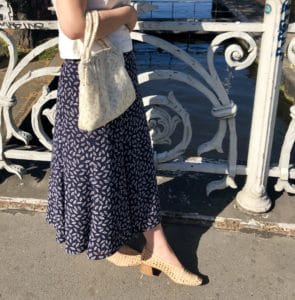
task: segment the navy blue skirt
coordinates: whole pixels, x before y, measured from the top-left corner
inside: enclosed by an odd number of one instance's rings
[[[125,63],[128,72],[133,81],[137,94],[137,98],[129,108],[121,115],[104,126],[88,133],[78,128],[78,95],[79,91],[78,60],[66,60],[62,66],[61,73],[59,78],[52,152],[48,190],[48,207],[46,213],[46,222],[54,225],[57,241],[65,244],[66,253],[76,254],[87,250],[88,259],[102,259],[112,254],[125,244],[136,234],[143,232],[156,226],[161,222],[159,193],[156,178],[156,170],[153,159],[153,151],[142,99],[138,91],[137,73],[133,51],[124,54]]]

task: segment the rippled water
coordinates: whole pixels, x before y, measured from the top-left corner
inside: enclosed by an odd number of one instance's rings
[[[140,2],[150,3],[158,7],[156,10],[148,13],[144,13],[140,15],[141,19],[151,19],[149,18],[158,19],[193,19],[210,18],[211,16],[212,4],[212,0],[183,1],[161,0],[163,1],[137,1]]]
[[[170,80],[160,80],[141,85],[141,91],[143,96],[156,94],[167,95],[170,91],[174,92],[176,97],[189,114],[193,130],[193,137],[185,156],[196,155],[198,145],[203,143],[212,139],[217,130],[218,124],[217,120],[211,116],[211,112],[212,106],[209,100],[200,92],[181,82]],[[256,66],[240,71],[235,71],[227,66],[223,53],[224,50],[222,46],[217,53],[215,59],[215,66],[222,81],[226,86],[230,97],[238,106],[238,113],[236,118],[238,138],[238,159],[240,163],[246,163],[250,131],[253,104],[255,92],[256,76]],[[191,68],[179,60],[167,53],[150,45],[138,43],[134,45],[139,73],[156,69],[170,69],[184,72],[203,80]],[[207,69],[207,52],[210,42],[206,41],[201,41],[196,39],[194,42],[186,43],[173,41],[177,46],[185,50],[195,58]],[[280,114],[277,123],[275,135],[272,161],[277,162],[278,160],[283,138],[287,128],[287,122]],[[219,154],[215,152],[209,153],[204,156],[217,159],[227,159],[228,149],[228,137],[224,142],[224,154]],[[173,142],[176,143],[181,139],[182,133],[182,126],[178,125],[176,132],[173,136]],[[172,146],[166,145],[156,148],[159,150],[167,150]]]
[[[217,53],[215,59],[215,66],[222,82],[224,83],[231,99],[238,105],[238,113],[236,117],[236,124],[238,136],[238,159],[240,163],[246,163],[247,158],[253,105],[255,93],[256,77],[256,66],[251,66],[250,68],[236,72],[227,66],[225,62],[223,52],[224,50],[222,46]],[[187,150],[185,156],[196,155],[198,145],[203,143],[212,139],[217,130],[218,124],[217,120],[212,117],[211,112],[212,106],[209,100],[197,90],[190,87],[183,83],[175,81],[162,81],[152,82],[142,85],[141,90],[143,95],[161,94],[166,96],[171,91],[173,91],[185,110],[189,112],[193,131],[192,141]],[[175,1],[164,0],[160,1],[141,1],[158,6],[156,11],[140,15],[141,20],[153,18],[157,20],[180,19],[204,19],[212,17],[212,6],[213,1],[209,0],[189,1]],[[135,50],[139,73],[156,69],[169,69],[181,71],[196,77],[202,80],[192,69],[181,61],[170,55],[166,52],[144,43],[135,43]],[[189,36],[188,34],[186,41],[182,35],[181,42],[178,35],[168,37],[168,40],[189,53],[195,58],[207,69],[207,51],[210,44],[210,38],[202,41],[197,35]],[[288,123],[288,107],[279,110],[274,139],[272,161],[277,162],[279,158],[281,147]],[[206,157],[218,159],[227,159],[228,149],[228,136],[224,142],[224,155],[214,152],[206,154]],[[171,139],[176,143],[182,138],[182,127],[178,126],[176,132]],[[167,150],[172,146],[166,145],[161,145],[155,150]]]

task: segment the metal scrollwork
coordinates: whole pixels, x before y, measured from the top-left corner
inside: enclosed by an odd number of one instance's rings
[[[179,123],[183,123],[183,130],[182,139],[180,143],[175,146],[172,150],[159,153],[155,153],[155,163],[157,164],[172,160],[177,158],[184,153],[191,140],[192,135],[192,131],[191,124],[189,119],[189,115],[177,100],[173,92],[170,92],[167,97],[160,95],[149,96],[143,98],[144,104],[148,109],[146,114],[150,129],[151,139],[154,144],[171,144],[170,136],[174,133],[176,127]],[[171,109],[177,114],[172,116],[164,109],[160,107],[162,106]]]
[[[32,109],[31,120],[33,130],[35,134],[38,138],[41,144],[46,148],[51,151],[52,151],[52,142],[51,140],[45,132],[41,121],[41,115],[45,115],[48,119],[50,123],[54,126],[55,114],[56,110],[56,104],[51,108],[45,108],[41,114],[42,107],[49,101],[53,99],[56,99],[57,95],[57,90],[52,91],[50,92],[47,87],[43,87],[43,90],[42,95],[37,102],[33,105]]]
[[[219,152],[223,152],[222,145],[228,126],[230,137],[230,143],[228,161],[228,175],[223,179],[209,183],[207,187],[207,194],[210,194],[214,190],[228,187],[237,188],[234,179],[236,174],[237,156],[237,138],[235,122],[235,118],[237,111],[237,106],[230,100],[227,92],[218,75],[214,65],[214,56],[217,49],[224,41],[231,39],[239,39],[244,41],[249,46],[245,52],[240,45],[234,44],[227,47],[225,51],[225,59],[228,65],[238,70],[246,68],[253,63],[257,55],[257,47],[255,41],[249,34],[242,32],[229,32],[218,35],[212,42],[209,48],[207,58],[209,72],[195,59],[181,49],[157,37],[151,36],[146,34],[133,32],[131,37],[136,40],[148,43],[164,50],[170,53],[181,60],[194,70],[206,83],[206,85],[193,76],[181,72],[169,70],[155,70],[151,72],[147,72],[139,75],[139,82],[143,83],[149,80],[161,80],[165,79],[176,80],[187,84],[198,90],[206,96],[213,105],[212,114],[219,122],[218,131],[211,140],[203,144],[198,147],[198,155],[214,150]],[[164,160],[164,153],[161,160],[157,157],[157,163],[168,161],[167,156]],[[175,155],[168,160],[176,158]]]
[[[290,42],[287,48],[287,55],[288,59],[291,63],[291,64],[295,65],[295,38],[293,38]]]
[[[220,180],[210,182],[207,186],[208,196],[212,191],[228,187],[236,188],[235,178],[236,174],[247,175],[246,185],[237,196],[237,201],[240,206],[249,211],[264,212],[268,210],[270,203],[265,191],[265,177],[270,176],[279,177],[275,188],[280,191],[294,192],[295,187],[289,183],[289,179],[294,177],[294,169],[291,169],[290,158],[295,139],[295,107],[290,108],[292,119],[283,144],[279,167],[275,167],[268,173],[268,153],[271,149],[270,141],[273,134],[274,114],[282,58],[285,50],[284,46],[288,25],[288,19],[290,8],[290,0],[266,0],[264,22],[243,23],[231,22],[176,22],[138,21],[135,30],[193,31],[214,32],[218,33],[209,46],[207,57],[207,66],[205,67],[185,51],[158,37],[135,31],[131,33],[132,39],[149,44],[167,52],[187,65],[193,72],[189,74],[180,71],[168,69],[158,69],[138,74],[139,85],[155,80],[172,80],[191,87],[203,94],[212,105],[211,114],[218,123],[217,129],[210,140],[196,147],[197,156],[201,156],[210,151],[223,152],[223,142],[228,135],[229,147],[226,162],[211,162],[201,157],[193,157],[183,161],[183,156],[192,138],[192,130],[189,114],[177,99],[173,91],[169,91],[168,95],[149,95],[143,98],[152,143],[170,149],[162,152],[154,152],[154,159],[159,168],[175,170],[198,171],[226,175]],[[56,105],[45,109],[45,104],[55,99],[57,91],[50,91],[44,86],[42,95],[32,109],[31,120],[34,133],[47,151],[42,155],[38,151],[30,150],[25,154],[21,150],[3,148],[12,136],[28,145],[33,135],[17,127],[12,115],[12,109],[17,102],[15,94],[20,87],[34,78],[50,75],[59,75],[60,67],[48,67],[30,71],[23,75],[20,74],[33,59],[45,50],[58,44],[58,38],[52,39],[37,47],[18,62],[17,50],[13,39],[7,32],[0,30],[0,38],[7,44],[9,53],[9,63],[0,90],[0,169],[5,169],[21,178],[24,168],[19,165],[12,164],[8,158],[20,158],[49,160],[52,144],[42,125],[42,116],[46,116],[51,124],[54,125]],[[224,56],[229,72],[245,69],[253,63],[257,56],[257,44],[248,32],[262,33],[261,48],[264,55],[260,58],[254,103],[251,134],[247,166],[237,165],[237,141],[236,122],[237,106],[229,96],[230,80],[222,82],[215,67],[215,56],[218,49],[224,47]],[[39,29],[54,30],[58,29],[56,21],[13,20],[13,13],[6,1],[0,0],[0,28],[5,29]],[[287,49],[287,55],[291,63],[295,64],[295,41],[293,37]],[[154,5],[137,3],[136,7],[139,11],[146,12],[154,9]],[[181,127],[182,131],[181,140],[174,145],[174,133]]]
[[[58,38],[54,38],[38,46],[17,63],[18,59],[16,46],[12,37],[6,32],[0,30],[0,38],[8,45],[9,59],[7,70],[0,89],[0,118],[5,122],[1,124],[1,149],[3,149],[3,145],[13,137],[21,141],[27,146],[32,138],[32,135],[28,132],[19,129],[16,125],[12,115],[12,107],[16,104],[17,100],[14,93],[24,84],[35,78],[41,77],[47,75],[58,75],[59,73],[60,67],[46,67],[31,71],[18,78],[18,76],[25,67],[37,56],[44,51],[58,44]],[[2,154],[1,159],[0,169],[4,168],[9,171],[18,175],[19,178],[22,178],[23,167],[16,165],[9,165],[8,161]]]
[[[293,105],[290,110],[290,114],[292,119],[289,125],[288,131],[287,132],[285,136],[284,142],[282,147],[280,159],[279,163],[280,175],[275,186],[275,190],[278,191],[282,191],[284,190],[289,193],[295,193],[295,185],[291,185],[289,182],[290,174],[290,161],[291,153],[295,140],[295,105]]]

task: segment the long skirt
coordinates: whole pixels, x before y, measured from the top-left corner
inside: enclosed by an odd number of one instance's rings
[[[142,99],[138,91],[137,73],[134,52],[124,53],[126,68],[134,84],[137,95],[136,99],[130,107],[117,118],[103,126],[89,133],[78,128],[78,97],[79,91],[78,60],[65,60],[62,66],[61,73],[59,78],[53,139],[52,158],[50,164],[50,170],[48,190],[48,207],[46,213],[46,222],[54,225],[57,241],[64,244],[66,253],[76,254],[87,250],[88,259],[102,259],[112,254],[137,234],[153,228],[161,222],[159,193],[156,178],[156,170],[153,158],[153,151]]]

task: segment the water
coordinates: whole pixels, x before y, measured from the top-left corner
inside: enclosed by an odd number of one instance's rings
[[[177,99],[189,114],[193,132],[192,140],[184,156],[196,155],[198,146],[203,143],[209,141],[214,135],[218,127],[218,121],[211,114],[212,105],[206,97],[198,91],[190,87],[183,83],[176,81],[152,81],[139,87],[143,96],[152,95],[168,95],[169,91],[173,91]],[[238,71],[231,70],[226,64],[224,58],[224,49],[222,46],[218,51],[215,58],[215,66],[223,83],[227,85],[230,99],[234,101],[238,107],[238,113],[236,117],[236,122],[238,138],[238,159],[239,163],[245,164],[247,159],[253,104],[255,92],[256,78],[257,71],[255,66],[244,70]],[[151,3],[159,7],[155,12],[140,15],[140,19],[143,19],[152,17],[156,19],[183,18],[210,18],[212,9],[212,0],[186,1],[177,1],[162,0],[161,2],[157,1],[137,1],[142,2]],[[134,48],[136,56],[136,60],[139,73],[156,69],[164,69],[177,70],[197,77],[202,80],[190,67],[164,51],[145,43],[134,42]],[[195,35],[171,35],[165,38],[187,52],[195,58],[207,69],[207,51],[213,36]],[[288,112],[288,106],[283,109],[281,104],[278,114],[275,132],[272,162],[278,162],[283,139],[286,132],[289,121]],[[220,154],[213,151],[204,155],[209,158],[220,159],[227,159],[228,151],[228,136],[223,143],[224,150],[224,154]],[[172,139],[175,144],[182,138],[182,125],[178,125]],[[174,145],[164,146],[156,146],[156,150],[169,150]]]
[[[229,94],[230,99],[234,101],[238,107],[238,113],[236,117],[236,123],[238,139],[238,162],[245,165],[247,160],[253,105],[255,93],[256,77],[257,69],[255,65],[247,69],[239,71],[235,71],[228,67],[224,59],[224,49],[222,46],[218,51],[215,58],[215,66],[219,75]],[[212,117],[211,112],[212,106],[208,99],[198,91],[183,83],[176,81],[161,80],[144,84],[140,88],[143,96],[158,94],[167,95],[172,90],[176,97],[183,106],[185,110],[189,112],[193,131],[192,141],[186,151],[185,156],[197,155],[197,149],[199,145],[212,139],[218,128],[218,121]],[[213,0],[185,1],[174,1],[165,0],[161,1],[140,1],[150,3],[159,7],[154,11],[149,13],[141,14],[139,19],[174,20],[178,20],[187,19],[191,20],[212,18]],[[168,69],[182,71],[198,78],[203,81],[191,68],[166,52],[144,43],[134,43],[139,73],[156,69]],[[198,35],[191,36],[187,33],[187,37],[177,35],[165,37],[171,42],[187,52],[195,58],[207,69],[207,51],[212,37],[207,36],[204,42],[204,35],[202,41]],[[288,113],[288,106],[283,110],[279,108],[274,138],[272,158],[272,162],[278,162],[283,139],[287,129],[289,118],[285,118]],[[217,159],[227,159],[228,151],[228,135],[223,142],[224,155],[213,151],[204,155],[207,157]],[[177,143],[181,140],[182,134],[182,126],[178,125],[175,133],[172,137],[173,142]],[[156,145],[156,151],[171,150],[171,145]]]
[[[218,121],[211,114],[212,105],[208,99],[198,91],[187,85],[178,81],[166,80],[160,80],[146,83],[139,88],[143,96],[154,95],[158,94],[163,95],[168,95],[169,91],[173,91],[177,99],[189,114],[193,130],[192,140],[185,154],[185,158],[192,155],[197,155],[197,149],[199,145],[212,139],[218,128]],[[238,162],[246,165],[249,139],[256,80],[256,68],[254,67],[239,71],[235,71],[227,66],[223,54],[224,48],[222,47],[218,50],[215,60],[215,66],[223,83],[227,85],[229,96],[238,106],[238,113],[236,117],[236,122],[238,138]],[[167,69],[181,71],[196,77],[203,81],[190,67],[186,65],[181,61],[167,53],[150,45],[139,43],[135,43],[134,47],[136,55],[138,70],[139,73],[156,69]],[[173,43],[186,51],[195,58],[207,69],[207,51],[211,41],[201,41],[196,38],[194,42],[186,43],[180,42],[176,40]],[[278,162],[284,135],[287,129],[288,124],[281,113],[277,121],[272,158],[272,162]],[[205,153],[205,157],[216,159],[227,159],[228,151],[228,136],[223,143],[224,149],[224,154],[220,154],[216,152]],[[172,137],[173,142],[177,143],[181,140],[182,134],[182,126],[178,125],[175,133]],[[160,151],[171,149],[171,145],[156,145],[155,150]]]
[[[187,19],[194,20],[212,18],[212,0],[207,0],[185,1],[179,1],[164,0],[160,1],[136,1],[139,2],[149,3],[158,7],[154,11],[140,14],[140,20],[151,19],[163,20],[172,19],[179,19],[177,20]]]

